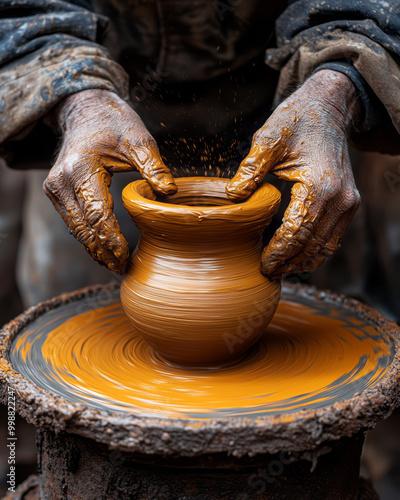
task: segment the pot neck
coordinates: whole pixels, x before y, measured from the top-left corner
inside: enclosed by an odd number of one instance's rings
[[[250,224],[243,224],[212,221],[207,220],[196,224],[182,224],[170,223],[161,225],[157,224],[143,224],[141,220],[135,222],[141,234],[141,245],[157,247],[157,252],[166,253],[183,253],[187,255],[199,255],[199,252],[209,255],[221,253],[233,253],[251,251],[259,251],[263,231],[267,225],[267,220],[263,225],[259,222]]]

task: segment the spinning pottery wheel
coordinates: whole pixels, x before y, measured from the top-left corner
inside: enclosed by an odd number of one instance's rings
[[[164,362],[140,337],[123,314],[117,286],[92,287],[54,299],[31,309],[7,325],[2,331],[0,367],[2,398],[6,403],[8,386],[16,392],[16,411],[37,427],[39,452],[40,476],[30,485],[32,498],[100,499],[138,498],[159,499],[342,499],[375,498],[359,479],[359,462],[365,431],[390,414],[398,403],[399,363],[399,331],[397,325],[355,301],[302,286],[284,285],[276,315],[257,344],[236,364],[217,369],[183,368]]]

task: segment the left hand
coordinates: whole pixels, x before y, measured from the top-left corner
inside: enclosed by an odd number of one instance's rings
[[[54,111],[52,117],[56,122],[63,135],[62,146],[57,158],[46,179],[43,187],[47,195],[68,226],[70,231],[96,261],[121,274],[125,269],[129,255],[128,244],[121,231],[113,210],[113,200],[109,190],[112,173],[137,170],[151,185],[156,192],[163,195],[171,194],[177,191],[177,187],[170,172],[163,162],[156,143],[137,114],[128,103],[112,92],[98,89],[90,89],[73,94],[62,101]]]
[[[319,70],[278,107],[264,125],[254,136],[250,152],[227,187],[227,195],[234,200],[246,199],[256,188],[269,171],[282,179],[294,182],[291,201],[284,215],[283,222],[262,254],[262,272],[276,280],[290,272],[305,272],[317,267],[338,249],[345,231],[360,202],[360,196],[356,187],[349,158],[347,141],[353,122],[360,112],[355,86],[346,75],[330,70]]]

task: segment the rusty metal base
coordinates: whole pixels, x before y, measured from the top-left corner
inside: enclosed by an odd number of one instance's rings
[[[113,500],[141,498],[151,500],[212,500],[216,499],[249,500],[299,500],[354,500],[379,498],[367,493],[366,487],[359,479],[360,457],[364,436],[362,432],[351,438],[344,438],[334,443],[326,443],[319,458],[314,462],[285,453],[236,459],[222,454],[195,459],[170,458],[153,460],[133,454],[110,450],[105,446],[88,439],[65,433],[56,434],[48,431],[38,431],[39,466],[41,474],[35,483],[27,483],[26,488],[8,499],[41,500],[52,500],[60,498],[67,500]]]
[[[39,491],[41,480],[41,476],[31,476],[20,485],[14,494],[12,493],[4,498],[3,500],[40,500]],[[359,492],[356,500],[379,500],[379,496],[369,480],[359,477]],[[105,500],[109,499],[104,496],[100,497]]]

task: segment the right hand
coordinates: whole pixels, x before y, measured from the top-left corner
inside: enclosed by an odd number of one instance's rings
[[[256,189],[267,173],[272,173],[280,178],[294,183],[291,200],[285,212],[282,223],[263,252],[261,267],[263,273],[274,279],[280,279],[289,273],[307,272],[316,268],[339,248],[346,229],[360,203],[360,198],[353,175],[348,150],[348,138],[354,122],[358,119],[360,107],[355,86],[345,74],[323,68],[312,76],[277,108],[254,136],[250,153],[242,162],[238,171],[227,187],[228,196],[235,201],[245,199]]]
[[[104,90],[85,90],[67,98],[56,108],[56,120],[63,134],[61,150],[43,185],[44,191],[69,228],[70,233],[76,237],[96,261],[121,274],[128,260],[129,254],[128,244],[123,235],[113,212],[113,200],[108,189],[111,183],[111,173],[137,170],[148,181],[156,192],[164,195],[176,192],[177,188],[172,175],[162,160],[156,143],[135,111],[124,101],[115,94]]]

